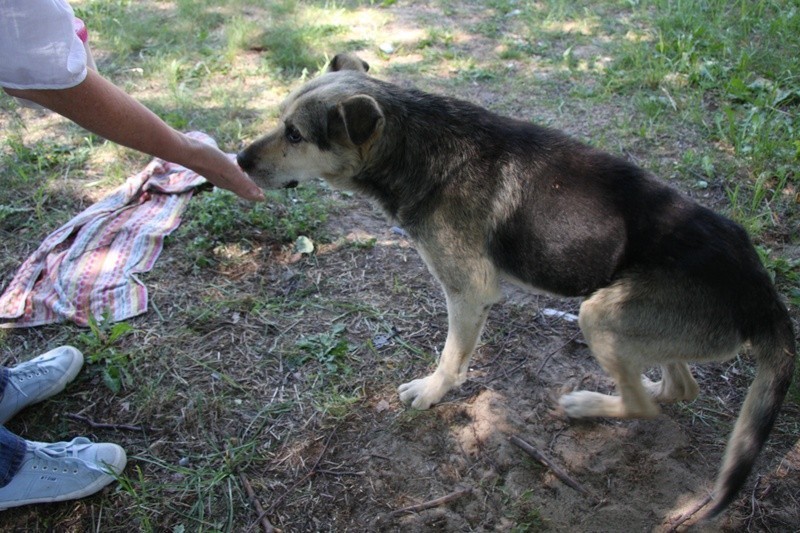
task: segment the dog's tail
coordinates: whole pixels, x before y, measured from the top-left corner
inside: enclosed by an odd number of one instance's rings
[[[771,330],[755,336],[751,341],[757,368],[756,376],[750,387],[728,443],[720,472],[717,478],[712,505],[704,515],[705,520],[715,517],[730,504],[744,484],[760,451],[768,437],[790,384],[794,370],[796,351],[793,329],[788,313],[782,305],[776,302],[775,314],[778,319],[774,321]]]

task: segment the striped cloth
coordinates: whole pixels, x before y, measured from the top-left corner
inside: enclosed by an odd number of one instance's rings
[[[48,236],[32,256],[24,262],[0,298],[0,320],[0,328],[27,327],[67,321],[86,327],[91,315],[99,321],[107,315],[113,321],[119,321],[144,313],[148,306],[146,286],[137,279],[136,274],[151,270],[163,247],[164,237],[176,229],[195,187],[206,182],[203,177],[177,164],[155,159],[142,171],[128,178],[123,185]],[[190,132],[191,136],[216,144],[209,136],[199,132]]]

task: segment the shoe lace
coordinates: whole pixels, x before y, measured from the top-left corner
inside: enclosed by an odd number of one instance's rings
[[[17,392],[20,395],[25,398],[29,397],[22,388],[17,382],[21,382],[25,378],[20,376],[14,376],[14,379],[9,380],[6,385],[11,385]]]
[[[11,374],[10,378],[7,383],[11,385],[20,395],[27,398],[28,394],[23,390],[20,384],[27,380],[42,375],[47,375],[51,370],[43,366],[44,367],[21,371],[17,371]]]
[[[100,472],[105,472],[100,466],[91,462],[80,459],[79,453],[92,445],[91,441],[84,437],[78,437],[69,442],[45,443],[32,443],[31,450],[35,458],[39,459],[42,464],[33,463],[32,469],[40,469],[44,471],[61,471],[67,474],[71,468],[73,473],[77,473],[78,469],[75,465],[75,461],[63,461],[63,459],[74,459],[83,463],[84,467],[93,470]]]

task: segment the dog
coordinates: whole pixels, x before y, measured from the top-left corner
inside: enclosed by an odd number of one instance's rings
[[[280,106],[280,125],[239,152],[236,161],[263,188],[293,187],[307,180],[321,177],[334,187],[370,196],[413,240],[420,255],[445,292],[449,331],[435,372],[399,386],[400,400],[425,410],[462,382],[491,306],[499,301],[501,279],[551,294],[583,298],[578,322],[592,353],[616,383],[618,396],[575,390],[558,401],[568,417],[653,417],[659,413],[658,402],[689,401],[700,391],[686,362],[723,361],[735,356],[742,345],[750,345],[758,369],[730,437],[706,520],[720,514],[740,490],[769,434],[792,379],[796,352],[792,321],[745,231],[739,225],[684,197],[629,162],[580,143],[561,132],[497,114],[468,102],[393,85],[366,74],[370,66],[355,55],[337,54],[324,74],[294,90]],[[662,378],[654,383],[641,374],[647,366],[661,366]]]

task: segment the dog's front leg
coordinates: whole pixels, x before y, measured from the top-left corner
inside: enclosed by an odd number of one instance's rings
[[[497,292],[495,288],[482,287],[480,291],[471,286],[468,290],[446,290],[449,328],[447,338],[435,372],[429,376],[406,383],[399,387],[400,400],[406,403],[411,403],[411,407],[417,409],[426,409],[437,402],[453,387],[465,382],[469,361],[477,343],[492,304],[497,301]]]

